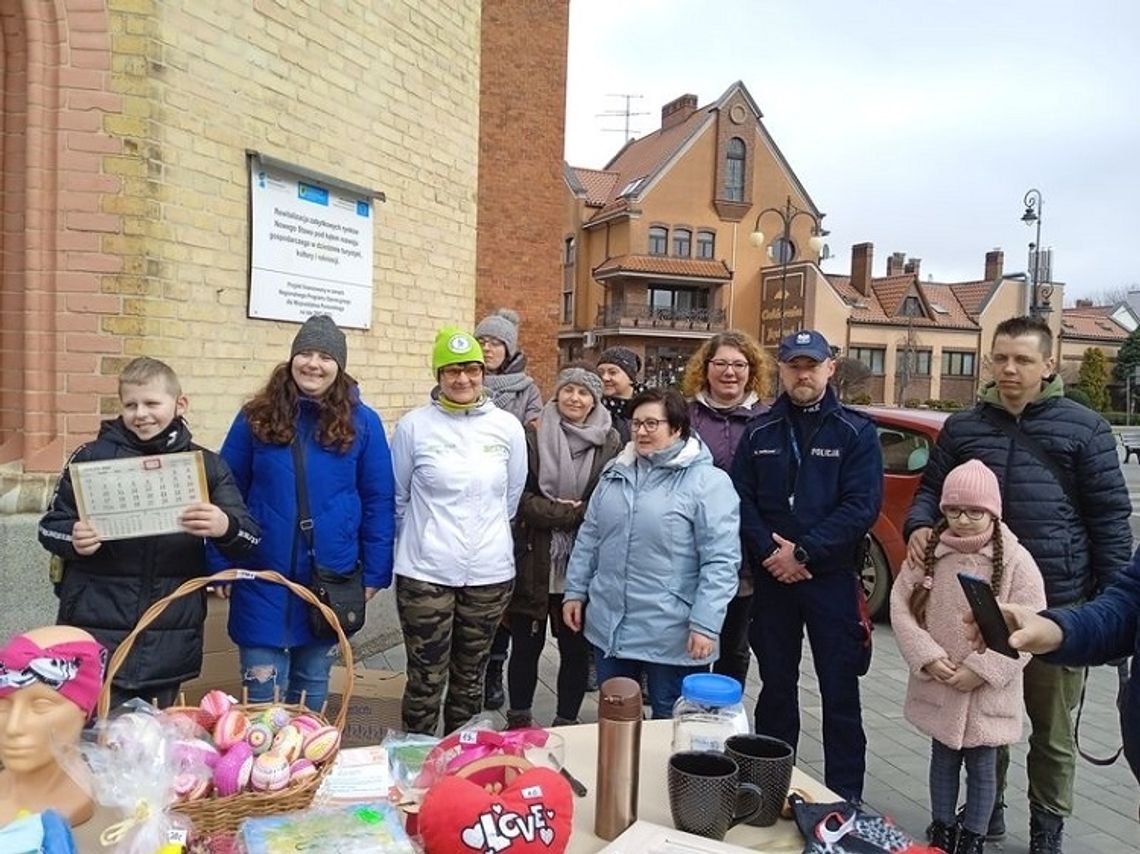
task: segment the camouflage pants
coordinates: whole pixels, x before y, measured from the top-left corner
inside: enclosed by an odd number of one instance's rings
[[[407,732],[436,734],[441,699],[446,681],[447,695],[444,705],[444,733],[453,731],[481,712],[483,705],[482,680],[494,634],[511,596],[513,581],[481,586],[452,587],[396,576],[397,609],[405,643],[407,681],[402,702],[403,726]]]

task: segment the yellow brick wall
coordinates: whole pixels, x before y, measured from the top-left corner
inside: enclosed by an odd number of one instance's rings
[[[446,322],[472,323],[475,287],[475,210],[477,178],[480,16],[478,0],[251,0],[110,0],[111,90],[123,96],[123,114],[104,116],[104,131],[123,139],[123,153],[105,157],[104,172],[123,176],[123,192],[105,198],[104,211],[123,216],[123,233],[105,236],[103,250],[125,257],[123,272],[103,277],[102,290],[123,296],[123,315],[102,318],[102,331],[123,338],[125,358],[142,353],[169,361],[183,379],[196,439],[217,446],[241,403],[265,381],[274,365],[285,358],[297,325],[247,319],[249,199],[247,149],[385,192],[388,202],[375,204],[373,329],[349,332],[349,371],[360,381],[366,401],[379,409],[390,427],[404,410],[423,401],[431,382],[428,360],[433,332]],[[108,355],[102,372],[114,373],[126,359]],[[105,398],[100,409],[114,412],[115,398]]]

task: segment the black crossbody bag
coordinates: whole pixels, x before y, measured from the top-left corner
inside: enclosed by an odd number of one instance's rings
[[[344,633],[350,636],[363,627],[366,615],[366,605],[362,563],[358,562],[350,573],[343,574],[321,566],[316,559],[313,531],[314,525],[308,499],[307,480],[303,449],[296,437],[291,444],[294,462],[298,510],[298,525],[305,543],[310,565],[310,589],[320,601],[334,612]],[[318,638],[336,637],[336,633],[325,617],[317,608],[310,606],[308,610],[308,622],[311,633]]]

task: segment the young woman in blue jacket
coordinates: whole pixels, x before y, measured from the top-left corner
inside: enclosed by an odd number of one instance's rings
[[[349,575],[361,563],[367,600],[391,583],[395,526],[394,483],[388,443],[378,414],[360,401],[357,383],[344,371],[347,358],[346,338],[329,316],[319,315],[307,319],[293,341],[289,361],[276,366],[266,386],[240,410],[219,452],[230,467],[250,511],[262,528],[261,543],[241,565],[251,568],[275,570],[303,586],[310,585],[311,561],[299,524],[296,473],[291,444],[298,440],[302,446],[316,563],[327,569]],[[333,640],[313,636],[308,624],[308,605],[281,586],[259,581],[243,581],[232,584],[229,635],[239,647],[243,681],[252,702],[271,702],[276,687],[283,702],[298,703],[303,693],[307,707],[319,710],[327,695],[329,674],[335,653]]]

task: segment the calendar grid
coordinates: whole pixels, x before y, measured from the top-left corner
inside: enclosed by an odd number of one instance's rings
[[[200,450],[160,455],[73,463],[69,467],[80,518],[92,526],[103,541],[178,533],[184,531],[179,521],[185,509],[192,504],[209,501],[204,461]]]

